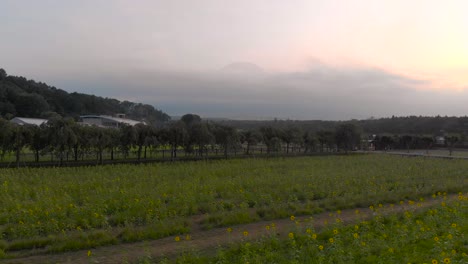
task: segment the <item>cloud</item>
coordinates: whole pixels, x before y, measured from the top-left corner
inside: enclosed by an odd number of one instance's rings
[[[152,104],[174,116],[190,112],[199,114],[206,117],[218,117],[254,119],[263,118],[320,119],[343,120],[355,118],[384,117],[394,115],[464,115],[468,109],[464,102],[468,97],[466,92],[451,92],[415,89],[418,87],[432,84],[427,80],[421,80],[395,74],[377,68],[355,67],[333,67],[319,64],[306,71],[283,73],[268,73],[264,72],[251,74],[228,74],[219,71],[207,72],[123,71],[92,76],[83,76],[76,79],[64,79],[57,81],[56,85],[69,91],[73,90]],[[249,65],[246,69],[256,67]]]

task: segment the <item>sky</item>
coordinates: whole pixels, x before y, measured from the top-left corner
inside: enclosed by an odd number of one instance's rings
[[[0,68],[4,68],[9,75],[18,75],[44,82],[70,92],[92,93],[101,96],[151,104],[173,116],[194,113],[206,117],[219,117],[241,119],[318,119],[341,120],[413,115],[448,115],[465,116],[468,112],[468,9],[468,0],[248,0],[170,0],[164,1],[146,0],[0,0]]]

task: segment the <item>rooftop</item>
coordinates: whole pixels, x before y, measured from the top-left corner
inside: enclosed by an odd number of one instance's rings
[[[49,120],[45,119],[33,118],[20,117],[16,117],[12,119],[11,122],[22,125],[28,124],[26,125],[34,125],[39,126],[47,122]]]

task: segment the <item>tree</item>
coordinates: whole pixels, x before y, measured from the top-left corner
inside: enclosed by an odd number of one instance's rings
[[[39,162],[40,154],[40,152],[47,148],[47,147],[49,143],[47,136],[46,130],[46,126],[47,125],[43,124],[40,126],[32,126],[29,128],[30,132],[30,140],[28,145],[30,146],[31,150],[33,150],[35,159],[35,162]]]
[[[30,142],[31,133],[30,128],[30,126],[26,125],[18,125],[14,124],[13,127],[12,139],[13,147],[14,152],[15,150],[16,163],[19,168],[20,159],[20,156],[21,152],[26,145]]]
[[[169,143],[171,146],[171,160],[173,160],[178,157],[177,156],[177,148],[181,146],[184,146],[186,141],[188,140],[188,135],[187,130],[185,125],[182,121],[178,121],[172,123],[166,128],[161,131],[161,141]]]
[[[452,154],[454,146],[459,140],[458,136],[454,135],[450,136],[448,136],[445,138],[447,146],[448,146],[449,152],[449,156],[452,156]]]
[[[384,135],[385,136],[377,137],[375,138],[376,148],[380,150],[387,150],[393,147],[394,141],[392,137]]]
[[[120,128],[119,132],[120,144],[121,151],[123,152],[125,158],[127,158],[131,148],[135,144],[137,135],[136,134],[134,127],[133,127],[129,125],[123,124]]]
[[[77,137],[73,129],[74,122],[73,119],[67,118],[54,118],[49,120],[46,124],[46,129],[49,142],[51,149],[59,156],[60,164],[61,166],[65,157],[69,158],[68,157],[68,152],[76,143]]]
[[[49,111],[49,106],[47,102],[41,95],[34,93],[20,93],[15,102],[15,107],[19,115],[27,117],[36,117],[40,116],[44,112]]]
[[[317,132],[317,139],[320,145],[320,152],[324,152],[324,148],[326,145],[329,150],[330,150],[334,144],[335,143],[335,139],[333,131],[321,130]]]
[[[413,137],[410,135],[404,135],[400,137],[400,144],[406,148],[408,153],[409,153],[410,149],[410,147],[413,141]]]
[[[262,134],[257,130],[248,130],[240,133],[240,139],[241,143],[246,143],[247,145],[246,154],[249,155],[250,153],[251,147],[257,145],[262,139]]]
[[[108,135],[110,139],[108,143],[107,148],[110,152],[110,159],[113,160],[114,160],[114,156],[115,150],[120,144],[120,130],[116,129],[109,129],[107,132]]]
[[[214,141],[214,137],[206,123],[196,123],[191,126],[190,133],[190,141],[198,146],[198,150],[199,156],[203,156],[203,153],[206,148],[206,146]]]
[[[12,135],[14,131],[13,129],[13,125],[8,121],[0,117],[0,159],[4,160],[3,159],[6,153],[10,151],[12,148]]]
[[[432,137],[428,136],[425,136],[421,138],[422,143],[423,141],[424,146],[426,149],[426,154],[430,153],[429,152],[429,150],[432,146],[434,141]]]
[[[261,126],[260,131],[262,135],[262,139],[265,144],[267,147],[267,153],[269,153],[273,151],[278,151],[281,147],[281,131],[278,129],[271,126],[266,126],[268,127],[262,127]]]
[[[283,130],[281,134],[281,138],[286,144],[286,153],[289,153],[290,146],[291,144],[296,145],[301,145],[303,142],[303,131],[298,127],[290,127],[285,130]]]
[[[151,143],[150,140],[151,136],[152,138],[152,134],[151,127],[148,126],[143,124],[138,124],[134,126],[135,132],[135,144],[138,146],[137,155],[138,160],[140,160],[143,147],[144,145],[145,149],[145,159],[146,157],[146,147]]]
[[[239,141],[238,133],[237,132],[235,128],[229,126],[217,125],[214,129],[214,133],[216,144],[221,145],[224,151],[224,155],[226,159],[228,158],[228,154],[231,149],[235,149]]]
[[[189,128],[193,125],[201,122],[202,121],[201,117],[195,114],[186,114],[181,117],[181,121]]]
[[[192,153],[193,151],[193,147],[196,143],[197,139],[193,138],[195,133],[194,129],[200,129],[202,128],[198,125],[200,124],[202,119],[198,115],[192,114],[184,114],[186,115],[182,116],[180,121],[184,124],[188,134],[188,138],[183,142],[185,143],[183,147],[186,153]],[[203,131],[197,131],[198,133]],[[196,136],[200,136],[202,135],[198,135]]]
[[[0,68],[0,80],[2,80],[6,78],[7,76],[7,75],[6,71],[2,68]]]
[[[111,144],[111,137],[109,132],[111,129],[109,128],[95,127],[91,130],[91,140],[90,145],[95,149],[96,153],[96,159],[101,165],[103,162],[103,153],[106,148],[108,148],[109,144]]]
[[[311,152],[312,151],[316,151],[316,147],[317,141],[316,135],[312,131],[308,131],[303,134],[304,152],[305,153]]]
[[[348,151],[353,149],[360,144],[360,134],[358,130],[357,126],[351,123],[345,123],[347,124],[342,124],[337,127],[335,133],[335,139],[338,147],[342,149],[347,153]]]

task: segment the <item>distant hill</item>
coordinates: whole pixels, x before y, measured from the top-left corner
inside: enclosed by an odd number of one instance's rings
[[[0,69],[0,116],[10,118],[14,116],[48,118],[55,115],[67,116],[77,118],[81,115],[95,114],[100,115],[113,115],[119,113],[125,114],[127,118],[146,121],[147,123],[156,124],[170,120],[170,116],[150,105],[119,100],[74,92],[70,93],[43,83],[17,76],[8,76],[4,69]]]

